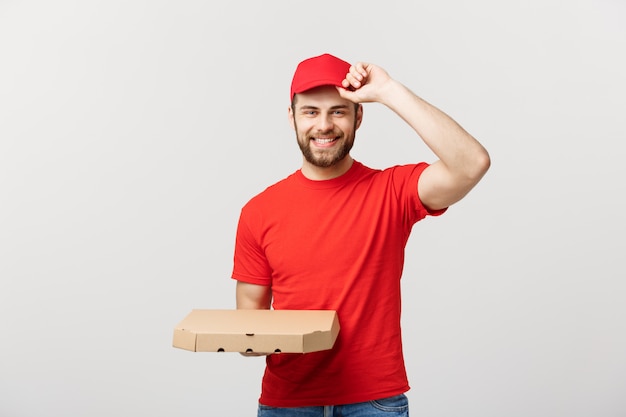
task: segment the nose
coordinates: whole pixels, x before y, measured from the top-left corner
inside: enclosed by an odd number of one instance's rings
[[[320,116],[317,121],[317,127],[318,131],[322,131],[323,132],[328,131],[333,129],[333,123],[332,119],[330,115],[320,115]]]

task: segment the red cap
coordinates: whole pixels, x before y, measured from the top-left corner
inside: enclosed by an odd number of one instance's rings
[[[342,87],[342,82],[349,71],[351,64],[329,54],[325,54],[307,59],[299,63],[294,74],[291,85],[290,98],[293,99],[294,95],[319,86],[326,85],[332,85]]]

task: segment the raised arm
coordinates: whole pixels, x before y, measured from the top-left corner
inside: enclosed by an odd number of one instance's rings
[[[354,102],[378,102],[388,107],[410,125],[440,160],[433,163],[421,174],[417,191],[423,204],[433,210],[448,207],[461,199],[479,182],[490,166],[490,156],[483,146],[448,115],[419,97],[402,84],[390,77],[386,71],[376,65],[365,63],[357,63],[352,66],[343,83],[344,89],[338,88],[341,96]]]

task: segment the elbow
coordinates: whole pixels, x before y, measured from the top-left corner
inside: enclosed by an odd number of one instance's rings
[[[486,174],[486,173],[489,169],[491,165],[491,158],[489,154],[486,150],[484,150],[481,155],[478,159],[477,164],[479,168],[480,174],[481,177]]]
[[[452,199],[440,205],[443,208],[455,203],[465,197],[480,181],[489,169],[491,164],[491,160],[487,151],[477,154],[471,161],[467,161],[464,170],[458,172],[459,176],[456,176],[457,192]],[[430,209],[434,208],[429,206]]]
[[[489,169],[491,165],[491,159],[489,154],[484,148],[476,154],[472,161],[471,166],[468,170],[468,179],[472,182],[477,183],[486,173]]]

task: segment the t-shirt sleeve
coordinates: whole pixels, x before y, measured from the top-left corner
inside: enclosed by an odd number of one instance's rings
[[[258,222],[252,222],[250,218],[251,213],[244,208],[241,212],[237,228],[234,253],[232,278],[236,280],[248,283],[260,285],[271,285],[271,268],[260,244],[258,236],[250,226],[254,224],[258,224]]]
[[[446,212],[447,208],[435,210],[431,210],[424,205],[418,195],[418,182],[423,171],[430,165],[426,162],[422,162],[417,164],[405,165],[394,167],[394,183],[400,200],[406,202],[405,210],[409,223],[413,224],[423,219],[427,216],[438,216]]]

